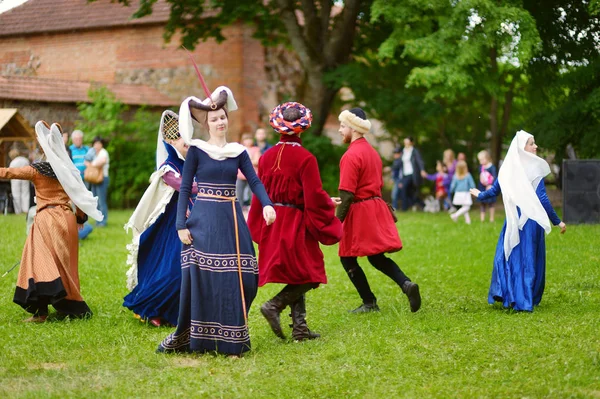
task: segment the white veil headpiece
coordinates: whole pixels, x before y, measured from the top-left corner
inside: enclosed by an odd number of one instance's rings
[[[179,131],[186,144],[196,146],[208,154],[212,159],[219,160],[223,160],[227,158],[234,158],[238,156],[245,150],[244,146],[238,143],[229,143],[222,147],[215,146],[203,140],[193,138],[194,131],[189,101],[194,101],[208,106],[217,101],[221,92],[224,91],[227,93],[227,101],[225,105],[229,113],[238,109],[237,104],[230,89],[224,86],[220,86],[212,92],[211,96],[203,100],[193,96],[186,98],[181,104],[179,112]]]
[[[158,132],[157,144],[156,155],[156,169],[158,170],[168,157],[168,152],[164,144],[169,145],[164,139],[164,132],[167,115],[178,121],[179,120],[178,115],[174,112],[169,110],[165,110],[161,116],[159,129]],[[177,154],[180,159],[185,161],[185,159],[181,153],[174,147],[173,148]]]
[[[545,160],[532,153],[525,151],[525,146],[528,140],[534,136],[522,130],[517,132],[510,146],[498,175],[498,180],[502,193],[506,216],[506,228],[504,238],[504,249],[505,259],[508,259],[513,249],[520,241],[519,234],[528,219],[532,219],[542,227],[547,234],[552,230],[549,218],[536,193],[537,188],[541,180],[550,173],[550,167]],[[519,218],[517,206],[521,213]]]
[[[89,216],[98,221],[103,221],[104,215],[97,209],[98,199],[85,187],[79,171],[75,166],[67,153],[63,140],[61,131],[57,124],[54,124],[48,129],[43,121],[38,121],[35,126],[36,134],[38,141],[44,152],[46,157],[64,190],[75,205]]]

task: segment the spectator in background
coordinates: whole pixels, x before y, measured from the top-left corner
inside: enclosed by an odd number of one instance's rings
[[[92,148],[90,148],[84,159],[85,168],[92,166],[102,168],[103,176],[102,182],[95,184],[90,183],[90,190],[92,191],[93,195],[98,197],[98,207],[104,216],[104,219],[100,222],[96,222],[96,227],[102,227],[106,226],[108,216],[107,193],[109,182],[109,164],[110,160],[108,152],[104,147],[104,141],[102,137],[96,136],[92,143]]]
[[[497,179],[497,168],[493,165],[491,157],[488,151],[484,150],[479,152],[477,156],[480,164],[480,171],[478,189],[481,191],[491,190],[493,182]],[[480,200],[480,218],[481,222],[485,222],[486,209],[489,209],[490,217],[490,222],[494,222],[495,210],[496,196],[492,196],[489,198]]]
[[[85,161],[84,159],[89,150],[89,146],[83,145],[83,132],[80,130],[74,130],[71,135],[72,144],[69,148],[69,154],[72,160],[76,167],[80,171],[82,179],[84,174],[85,168]]]
[[[447,171],[447,176],[443,183],[446,191],[448,195],[445,202],[444,208],[451,212],[455,212],[456,208],[452,204],[452,196],[450,192],[450,186],[455,173],[456,165],[457,161],[455,158],[455,152],[451,149],[446,149],[443,153],[443,162],[446,167]]]
[[[264,154],[268,149],[272,147],[273,146],[266,141],[267,137],[267,133],[265,129],[263,128],[258,128],[255,133],[255,144],[260,150],[260,155]]]
[[[65,146],[65,148],[70,159],[72,159],[72,156],[71,151],[68,144],[69,139],[69,135],[67,132],[63,132],[62,134],[63,142]]]
[[[28,180],[13,179],[11,182],[11,192],[13,199],[14,214],[19,214],[28,212],[30,199],[30,184]],[[8,168],[21,168],[30,165],[29,160],[21,154],[21,152],[15,148],[9,151],[9,155],[11,161]]]
[[[238,200],[245,211],[247,208],[246,204],[249,204],[251,199],[251,189],[245,176],[239,169],[236,184],[236,189]],[[241,143],[246,149],[256,174],[258,171],[258,163],[261,155],[260,148],[254,145],[254,141],[252,135],[248,133],[242,134]]]
[[[401,153],[401,166],[400,170],[401,182],[401,186],[402,210],[405,211],[411,207],[415,207],[420,204],[423,208],[423,204],[419,197],[419,189],[422,183],[422,172],[424,169],[424,163],[419,151],[414,146],[414,140],[410,135],[404,139],[404,147]]]
[[[401,178],[400,173],[402,160],[401,155],[402,151],[400,147],[394,148],[393,157],[393,161],[391,166],[392,178],[392,190],[391,194],[392,198],[392,205],[394,209],[398,209],[398,202],[400,198],[401,192],[400,194]]]

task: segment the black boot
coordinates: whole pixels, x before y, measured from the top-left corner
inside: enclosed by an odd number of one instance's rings
[[[290,305],[291,311],[292,323],[292,336],[294,340],[301,341],[307,339],[315,339],[320,337],[320,334],[310,331],[307,324],[306,319],[305,295],[300,296],[294,303]]]
[[[280,323],[280,313],[284,310],[286,306],[290,305],[296,301],[301,296],[310,289],[315,288],[315,284],[302,284],[300,285],[287,285],[283,290],[270,300],[265,303],[261,306],[261,313],[267,320],[273,332],[280,338],[285,339]]]
[[[356,309],[348,311],[351,313],[362,313],[375,312],[379,312],[380,310],[376,302],[372,302],[374,303],[364,303]]]
[[[416,312],[420,309],[421,305],[421,297],[419,291],[419,287],[417,284],[410,281],[405,281],[402,286],[402,291],[407,295],[410,304],[411,312]]]

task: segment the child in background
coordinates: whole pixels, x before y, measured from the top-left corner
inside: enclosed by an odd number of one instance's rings
[[[447,196],[447,191],[444,183],[448,176],[446,167],[441,160],[436,160],[436,173],[432,174],[424,174],[424,176],[427,180],[435,182],[435,196],[436,200],[440,203],[440,210],[443,205],[444,200]]]
[[[477,156],[480,164],[480,172],[478,188],[481,191],[485,191],[491,188],[497,177],[497,168],[493,165],[491,157],[488,151],[484,150],[479,152]],[[480,200],[480,218],[481,222],[485,222],[486,209],[489,208],[490,218],[490,222],[494,222],[495,209],[494,205],[497,197],[493,196],[490,199]]]
[[[461,207],[449,216],[456,222],[461,215],[465,215],[465,220],[467,224],[472,223],[468,212],[472,204],[472,200],[469,191],[471,188],[475,188],[475,184],[471,175],[468,171],[468,168],[466,162],[461,160],[457,162],[455,174],[451,183],[450,191],[453,195],[453,204]]]

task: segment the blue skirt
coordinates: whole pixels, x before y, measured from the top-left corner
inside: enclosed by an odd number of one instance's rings
[[[252,240],[239,203],[234,201],[238,226],[242,282],[243,290],[240,286],[236,240],[236,231],[231,200],[202,197],[208,183],[199,186],[199,193],[186,225],[194,238],[191,245],[184,245],[181,254],[182,281],[179,317],[177,329],[164,340],[158,348],[159,352],[215,352],[238,355],[250,350],[250,339],[243,306],[242,291],[247,313],[257,293],[258,283],[258,269]],[[211,184],[209,189],[218,190],[228,196],[235,197],[235,184]]]
[[[546,252],[545,245],[545,233],[543,228],[533,220],[528,220],[519,232],[520,242],[512,251],[507,262],[504,253],[504,236],[506,228],[506,221],[501,232],[497,246],[494,261],[494,265],[488,299],[488,303],[501,302],[504,307],[522,311],[533,311],[533,306],[538,305],[541,301],[545,285]]]
[[[123,306],[128,308],[145,319],[159,317],[173,325],[177,325],[179,306],[181,279],[181,268],[180,261],[181,245],[176,228],[176,211],[178,196],[176,192],[172,197],[164,212],[153,225],[148,228],[140,237],[138,256],[138,285],[125,297]]]

